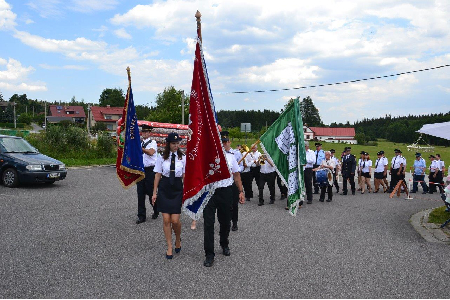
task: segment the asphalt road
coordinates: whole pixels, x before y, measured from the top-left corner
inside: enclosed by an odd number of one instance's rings
[[[216,258],[213,268],[203,268],[203,220],[199,221],[197,231],[190,230],[190,219],[182,214],[182,251],[169,261],[164,258],[166,249],[161,217],[138,225],[134,224],[137,208],[136,187],[126,190],[120,186],[113,167],[96,167],[85,169],[70,169],[66,179],[51,186],[37,185],[11,189],[0,186],[0,298],[448,298],[450,264],[448,245],[426,242],[409,223],[410,216],[419,211],[443,205],[438,195],[415,195],[415,200],[390,199],[387,194],[368,194],[352,196],[335,195],[331,203],[320,203],[316,194],[312,205],[304,205],[296,217],[291,217],[284,209],[286,201],[280,201],[278,189],[276,204],[258,207],[256,198],[240,207],[239,231],[230,233],[231,257],[222,256],[218,243],[218,226],[216,226]]]

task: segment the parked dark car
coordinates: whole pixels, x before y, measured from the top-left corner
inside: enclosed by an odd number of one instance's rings
[[[15,187],[20,183],[28,183],[43,182],[48,184],[52,184],[56,181],[66,179],[67,171],[64,163],[40,153],[23,138],[12,136],[0,135],[0,178],[4,185],[8,187]]]

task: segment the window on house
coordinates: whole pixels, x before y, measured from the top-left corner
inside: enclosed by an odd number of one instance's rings
[[[105,119],[107,120],[111,120],[112,118],[112,116],[110,115],[105,115]]]

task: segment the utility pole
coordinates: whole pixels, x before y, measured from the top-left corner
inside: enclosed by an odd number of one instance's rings
[[[16,104],[15,101],[13,106],[14,114],[14,127],[16,130],[16,107],[15,109]]]
[[[44,120],[44,128],[46,132],[47,128],[47,118],[46,120],[47,114],[46,105],[46,101],[43,103],[45,103],[45,107],[44,112],[45,112],[44,117],[45,115]]]

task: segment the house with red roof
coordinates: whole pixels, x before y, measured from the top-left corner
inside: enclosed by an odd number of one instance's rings
[[[355,128],[338,128],[316,127],[310,127],[304,126],[303,131],[304,129],[304,134],[305,140],[313,140],[329,142],[334,143],[342,143],[340,142],[351,144],[357,144],[355,137]]]
[[[94,106],[90,106],[90,113],[89,118],[88,127],[92,128],[97,122],[101,122],[105,124],[108,131],[115,131],[117,128],[117,123],[116,125],[117,120],[121,118],[123,111],[123,107],[110,107],[108,104],[106,107]]]
[[[84,123],[86,120],[86,115],[83,106],[75,106],[55,105],[49,105],[50,113],[47,117],[47,123],[58,123],[62,121],[69,121],[77,123]]]

